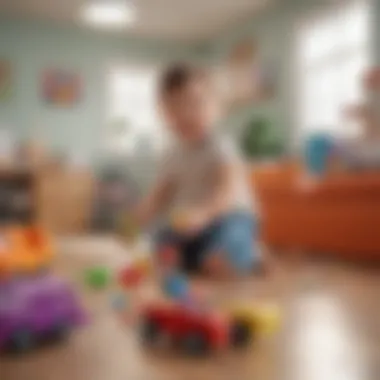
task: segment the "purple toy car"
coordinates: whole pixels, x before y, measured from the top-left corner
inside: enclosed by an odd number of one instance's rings
[[[64,337],[72,328],[84,323],[85,317],[73,292],[66,283],[59,278],[47,273],[46,275],[11,280],[0,284],[0,350],[5,349],[10,349],[18,351],[25,351],[33,347],[36,342],[42,338],[51,337],[57,338]]]

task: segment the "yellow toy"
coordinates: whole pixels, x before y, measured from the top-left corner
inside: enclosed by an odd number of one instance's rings
[[[9,275],[27,273],[37,271],[48,266],[53,256],[53,245],[49,236],[41,228],[35,227],[14,227],[3,230],[3,237],[0,246],[0,274],[5,275]]]
[[[247,345],[251,341],[257,336],[261,335],[271,335],[279,328],[280,320],[280,313],[278,308],[274,305],[234,305],[229,310],[232,323],[232,340],[234,345],[241,346]]]

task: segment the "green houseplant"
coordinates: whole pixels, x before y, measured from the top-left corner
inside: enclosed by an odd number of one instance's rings
[[[250,159],[265,159],[278,157],[284,153],[284,144],[282,139],[275,132],[271,124],[267,119],[261,117],[252,119],[248,122],[243,131],[241,139],[241,144],[242,150],[246,157]]]

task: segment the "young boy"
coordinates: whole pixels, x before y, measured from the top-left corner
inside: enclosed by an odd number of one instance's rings
[[[159,234],[158,245],[173,246],[179,251],[181,268],[188,272],[204,271],[216,276],[222,276],[250,271],[257,258],[254,248],[255,216],[253,215],[252,192],[248,187],[244,166],[233,146],[215,136],[215,132],[220,114],[221,106],[210,75],[202,69],[184,64],[170,66],[163,74],[159,82],[158,91],[160,107],[168,127],[174,136],[175,144],[166,154],[157,182],[150,194],[138,208],[138,218],[142,224],[146,224],[162,213],[168,217],[174,212],[178,212],[185,216],[186,221],[179,230],[169,225]]]

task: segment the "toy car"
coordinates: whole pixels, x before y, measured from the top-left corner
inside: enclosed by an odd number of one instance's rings
[[[11,349],[17,351],[26,351],[32,348],[37,342],[43,338],[62,338],[74,327],[83,323],[85,319],[85,315],[82,311],[74,294],[67,284],[59,278],[47,274],[37,277],[21,278],[8,281],[0,284],[0,350],[7,349]]]
[[[245,346],[254,339],[257,335],[270,334],[278,328],[279,322],[279,313],[276,307],[272,305],[235,305],[230,309],[231,323],[231,343],[235,346]]]
[[[46,267],[53,257],[53,246],[50,237],[42,229],[35,227],[13,227],[4,231],[0,239],[0,275],[4,276],[13,274],[34,272]]]
[[[141,283],[144,277],[144,275],[143,271],[138,268],[134,267],[126,267],[120,272],[119,277],[119,281],[124,287],[129,288],[136,286]]]
[[[186,352],[190,354],[200,354],[208,351],[224,349],[229,345],[230,322],[224,315],[218,313],[207,311],[198,311],[175,304],[150,304],[144,311],[142,317],[142,339],[147,344],[152,344],[156,342],[163,336],[169,337],[171,341],[178,345]]]

